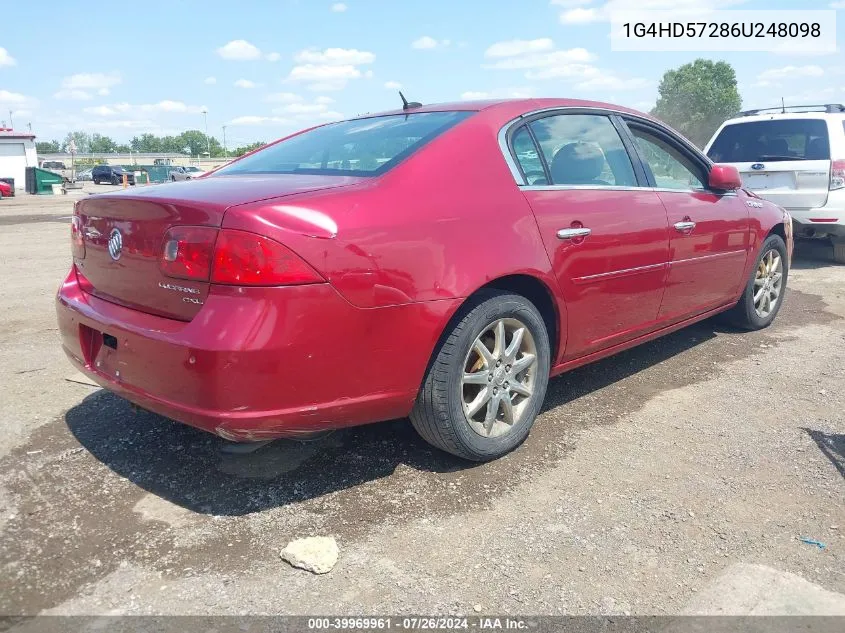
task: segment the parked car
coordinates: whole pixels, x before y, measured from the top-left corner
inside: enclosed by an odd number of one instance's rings
[[[7,197],[12,197],[12,188],[10,184],[4,181],[0,181],[0,199]]]
[[[186,187],[176,184],[88,197],[76,203],[71,226],[73,265],[56,298],[61,342],[72,363],[96,382],[140,406],[237,442],[303,436],[327,430],[408,416],[422,437],[437,447],[470,460],[489,460],[507,453],[525,439],[541,407],[550,377],[721,313],[743,329],[760,329],[772,323],[783,302],[791,254],[791,220],[782,208],[743,190],[736,168],[714,164],[686,140],[647,115],[608,104],[552,99],[421,106],[324,125],[298,134],[239,159]]]
[[[801,106],[747,111],[723,124],[705,148],[708,156],[715,161],[734,165],[740,171],[745,188],[786,208],[793,218],[796,237],[831,239],[833,244],[835,260],[845,264],[845,106],[837,103],[818,106]]]
[[[76,177],[76,181],[92,181],[92,174],[93,168],[87,168],[77,172]]]
[[[73,170],[67,167],[63,161],[49,160],[44,160],[40,162],[40,168],[58,174],[66,181],[70,181],[73,177]]]
[[[186,167],[178,166],[171,169],[170,174],[171,181],[188,180],[198,178],[206,173],[205,171],[195,166],[190,166]]]
[[[92,168],[91,176],[94,184],[108,183],[113,185],[117,185],[123,183],[123,176],[126,175],[128,184],[135,185],[135,177],[133,172],[126,171],[121,166],[99,165]]]

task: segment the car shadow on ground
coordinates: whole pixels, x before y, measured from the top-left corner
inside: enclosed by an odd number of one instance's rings
[[[825,240],[811,240],[805,239],[795,241],[795,249],[793,255],[792,268],[799,270],[826,268],[830,266],[839,266],[833,259],[833,249],[831,244]]]
[[[822,453],[827,457],[843,478],[845,478],[845,434],[827,434],[820,431],[807,428],[802,428],[813,440],[817,445]]]
[[[401,463],[420,472],[447,473],[476,468],[506,468],[502,465],[477,465],[432,448],[418,437],[407,418],[340,431],[314,442],[277,440],[249,454],[229,454],[223,450],[228,443],[217,437],[148,412],[135,412],[126,401],[102,389],[87,397],[65,415],[66,424],[79,442],[99,461],[147,491],[196,512],[218,515],[241,515],[329,494],[391,475]],[[732,332],[709,320],[571,372],[550,381],[543,412],[561,406],[649,368],[715,337],[717,332]],[[515,454],[509,468],[543,459],[543,441],[529,442]],[[662,385],[658,380],[650,394],[675,385]],[[635,409],[648,399],[646,395],[630,405]]]

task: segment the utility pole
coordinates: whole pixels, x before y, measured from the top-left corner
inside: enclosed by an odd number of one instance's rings
[[[224,159],[228,158],[227,152],[226,141],[226,125],[222,125],[223,139]]]
[[[9,114],[10,128],[14,129],[14,126],[12,118],[12,114],[13,114],[12,110],[9,110]]]
[[[204,117],[205,131],[205,132],[207,143],[207,151],[210,158],[210,139],[208,135],[207,114],[207,110],[203,108],[202,113]]]

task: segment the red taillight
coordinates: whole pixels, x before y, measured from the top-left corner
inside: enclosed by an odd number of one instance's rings
[[[82,218],[77,214],[75,206],[71,221],[71,228],[72,256],[77,259],[84,259],[86,252],[82,229]]]
[[[845,188],[845,160],[832,160],[831,165],[830,179],[829,190],[835,190]]]
[[[280,243],[256,234],[234,230],[221,230],[216,243],[211,278],[212,283],[236,285],[271,286],[315,283],[323,281],[322,277],[304,261],[289,249]]]
[[[323,282],[323,278],[303,260],[282,244],[259,235],[239,230],[217,229],[209,227],[173,227],[166,232],[160,259],[160,269],[165,276],[230,285],[259,286],[290,285]]]
[[[162,254],[160,260],[160,269],[167,276],[177,278],[202,281],[208,281],[210,273],[213,248],[218,231],[214,228],[208,227],[189,227],[183,226],[170,228],[165,235]]]

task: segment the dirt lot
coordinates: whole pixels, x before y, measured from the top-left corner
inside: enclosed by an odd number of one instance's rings
[[[478,610],[506,614],[677,613],[734,563],[760,564],[798,575],[829,590],[845,593],[845,267],[830,263],[823,248],[796,259],[784,308],[772,329],[742,334],[708,322],[551,381],[544,411],[526,444],[502,461],[472,466],[427,447],[404,419],[340,433],[314,443],[276,442],[248,456],[221,453],[222,440],[149,414],[135,414],[125,402],[101,390],[65,379],[74,374],[59,348],[52,301],[54,293],[68,266],[70,197],[22,198],[0,201],[0,257],[5,274],[0,299],[0,614],[65,613],[471,613]],[[279,550],[292,538],[323,534],[337,537],[341,558],[332,573],[316,577],[280,561]],[[801,536],[824,542],[824,549],[801,542]]]

